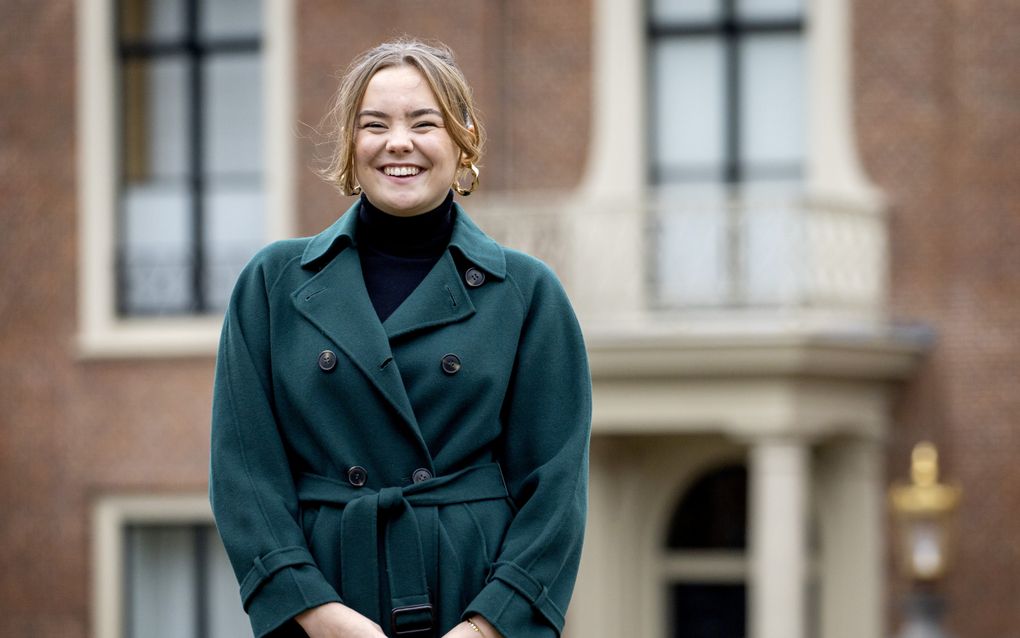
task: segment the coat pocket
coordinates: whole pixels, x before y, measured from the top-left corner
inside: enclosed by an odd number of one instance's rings
[[[440,547],[440,588],[448,600],[457,600],[460,611],[475,597],[485,584],[492,565],[499,554],[506,531],[513,517],[510,506],[504,500],[487,500],[445,506],[441,512]]]
[[[304,510],[301,517],[302,527],[309,551],[326,580],[340,593],[341,586],[340,543],[340,535],[342,515],[342,509],[326,505],[322,505]]]

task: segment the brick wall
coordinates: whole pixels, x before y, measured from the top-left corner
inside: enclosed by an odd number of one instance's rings
[[[71,0],[9,1],[0,3],[0,269],[0,597],[0,636],[82,638],[90,634],[90,516],[97,493],[206,490],[213,357],[165,360],[80,361],[73,346],[77,330],[77,228],[75,3]],[[298,10],[296,87],[301,121],[315,124],[323,115],[336,84],[335,75],[354,55],[383,39],[404,33],[443,40],[453,47],[476,92],[490,133],[489,151],[482,164],[486,189],[561,188],[579,180],[586,154],[589,90],[588,60],[590,21],[586,0],[465,3],[455,1],[370,3],[300,0]],[[313,140],[304,139],[299,160],[300,231],[311,234],[330,222],[346,203],[312,174]]]
[[[1020,465],[1015,461],[1020,445],[1020,168],[1020,4],[1011,0],[956,0],[890,2],[861,0],[855,4],[857,122],[861,151],[869,174],[887,194],[891,203],[892,311],[897,320],[926,322],[937,331],[937,346],[917,378],[904,389],[888,454],[890,478],[907,479],[910,447],[921,438],[933,439],[940,447],[945,477],[963,485],[957,562],[948,582],[950,628],[960,637],[991,638],[1020,635],[1020,541]]]
[[[365,11],[362,1],[303,0],[299,5],[299,120],[316,125],[328,109],[340,73],[356,55],[380,42],[401,35],[440,40],[452,48],[475,94],[488,135],[487,149],[481,163],[481,198],[488,192],[568,189],[581,179],[587,156],[590,116],[590,65],[591,11],[588,0],[489,2],[462,2],[455,0],[418,1],[408,0],[372,5],[372,11]],[[316,149],[311,136],[301,143],[299,189],[304,233],[315,232],[332,221],[352,200],[340,197],[314,175]]]

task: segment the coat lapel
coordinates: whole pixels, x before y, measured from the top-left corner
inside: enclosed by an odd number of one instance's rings
[[[447,249],[423,280],[386,320],[382,325],[388,338],[391,339],[421,329],[441,326],[468,318],[475,313],[475,309],[464,287],[458,270],[451,254]]]
[[[332,225],[311,239],[302,255],[301,268],[321,270],[292,293],[292,301],[298,312],[318,328],[347,355],[412,429],[421,448],[429,454],[390,347],[390,339],[422,329],[444,325],[469,318],[476,312],[451,252],[455,250],[497,280],[505,279],[506,267],[502,249],[473,223],[460,206],[455,203],[457,215],[449,248],[420,284],[384,323],[380,323],[367,292],[357,251],[346,249],[355,244],[355,231],[360,204],[356,203]]]
[[[325,264],[322,270],[292,293],[293,304],[300,313],[316,326],[344,352],[374,385],[397,412],[413,429],[424,447],[415,416],[396,365],[393,361],[388,339],[371,303],[365,286],[357,251],[341,248],[338,254]]]

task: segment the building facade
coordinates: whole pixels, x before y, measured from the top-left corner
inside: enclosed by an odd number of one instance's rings
[[[316,133],[343,65],[368,46],[405,32],[451,45],[478,97],[489,135],[480,192],[464,204],[480,225],[504,243],[532,252],[554,267],[574,300],[589,346],[595,398],[588,537],[567,631],[572,636],[674,638],[879,638],[895,631],[902,585],[893,571],[886,487],[906,474],[909,447],[923,437],[940,445],[946,473],[964,488],[954,567],[947,581],[948,624],[958,636],[999,638],[1020,632],[1014,591],[1020,576],[1020,486],[1015,468],[1020,293],[1020,72],[1020,8],[1008,0],[883,3],[876,0],[605,0],[363,3],[310,0],[48,0],[0,3],[0,187],[5,196],[0,237],[0,471],[5,483],[0,520],[0,635],[114,638],[248,635],[234,583],[205,501],[212,377],[222,307],[238,269],[257,247],[275,238],[316,233],[349,205],[313,174],[324,143]]]

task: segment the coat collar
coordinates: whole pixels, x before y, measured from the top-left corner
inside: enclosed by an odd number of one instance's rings
[[[495,278],[501,280],[506,277],[506,264],[503,252],[499,245],[479,228],[468,216],[464,210],[458,203],[454,202],[456,217],[449,246],[456,249],[463,257]],[[310,239],[302,255],[301,266],[305,268],[317,268],[348,246],[356,245],[356,228],[360,201],[353,204],[336,222]]]

